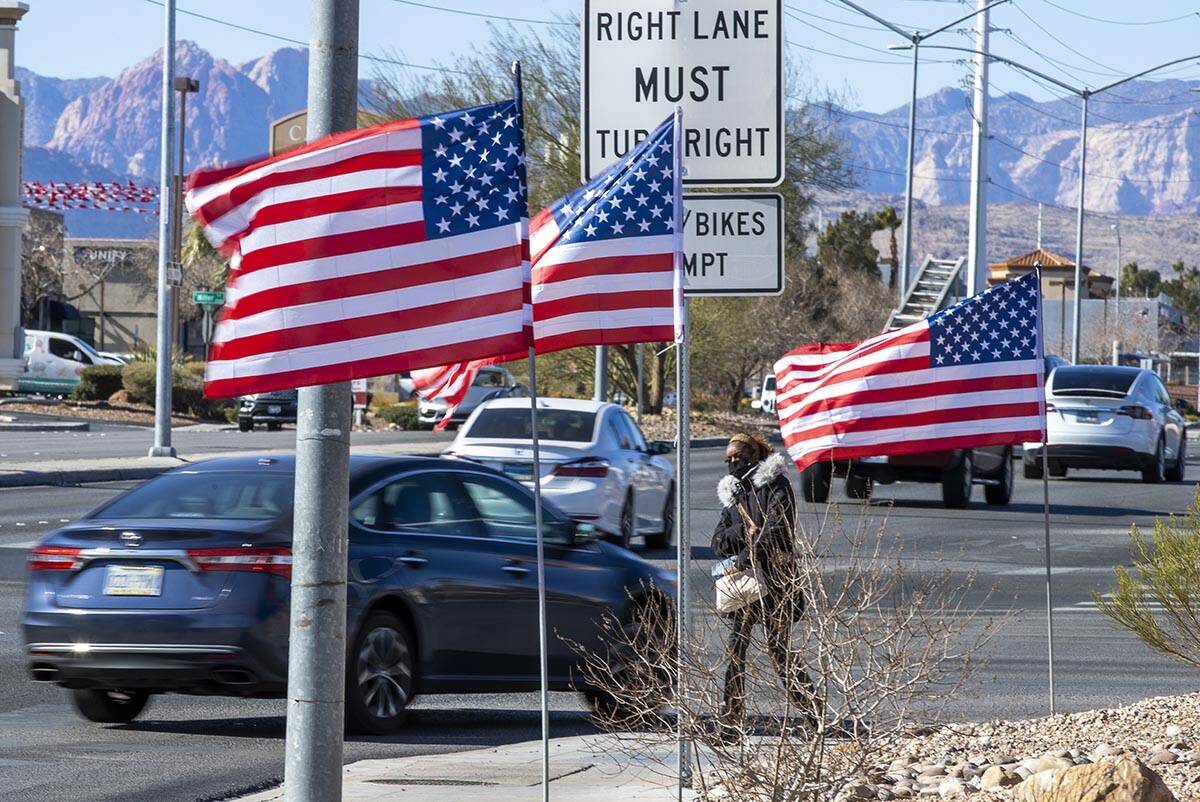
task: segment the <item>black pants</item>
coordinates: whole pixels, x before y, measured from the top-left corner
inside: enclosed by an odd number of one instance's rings
[[[800,614],[795,605],[777,604],[767,597],[729,615],[728,619],[732,626],[728,644],[730,662],[725,674],[724,691],[721,718],[724,723],[735,727],[741,724],[745,714],[745,668],[753,627],[760,623],[764,626],[768,653],[778,674],[784,683],[793,708],[798,714],[812,719],[817,708],[813,687],[800,655],[789,649],[791,629]]]

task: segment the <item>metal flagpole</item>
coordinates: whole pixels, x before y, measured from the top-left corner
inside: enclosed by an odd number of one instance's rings
[[[347,571],[348,564],[349,443],[352,401],[349,381],[299,388],[296,442],[295,497],[289,639],[285,780],[285,791],[288,802],[325,802],[341,798],[345,688]],[[309,142],[338,131],[355,129],[357,121],[359,0],[311,0],[307,135]]]
[[[540,693],[542,748],[542,802],[549,801],[549,724],[548,673],[548,637],[543,520],[540,482],[541,478],[537,404],[538,398],[536,371],[536,349],[532,343],[528,350],[530,386],[530,400],[531,442],[533,454],[533,485],[535,513],[540,669]],[[518,60],[512,66],[515,101],[519,118],[523,121],[523,95],[521,65]]]
[[[171,315],[173,288],[170,283],[168,268],[173,251],[172,246],[174,187],[172,149],[174,145],[174,123],[173,84],[175,41],[175,0],[164,0],[164,38],[162,74],[162,105],[158,274],[155,415],[154,443],[147,454],[151,457],[173,457],[177,455],[171,443],[172,380],[172,336]]]
[[[639,426],[641,427],[644,408],[644,367],[645,347],[645,343],[639,343],[637,347],[637,388],[636,419]]]
[[[1046,596],[1050,709],[1052,716],[1056,711],[1056,704],[1054,678],[1054,655],[1052,583],[1052,572],[1050,548],[1050,507],[1049,496],[1048,427],[1046,417],[1044,377],[1044,354],[1041,279],[1040,269],[1034,268],[1038,283],[1037,304],[1038,331],[1037,344],[1039,402],[1042,422],[1042,462]]]
[[[689,369],[686,295],[681,300],[683,335],[678,344],[677,357],[677,390],[678,446],[676,464],[676,493],[678,602],[677,629],[677,721],[678,799],[682,802],[685,788],[692,785],[691,746],[685,734],[684,710],[686,695],[684,655],[690,628],[689,571],[691,554],[690,535],[689,473],[690,467],[690,380]],[[676,107],[673,140],[674,224],[676,243],[674,256],[677,281],[682,282],[683,263],[682,242],[684,212],[682,204],[682,108]]]

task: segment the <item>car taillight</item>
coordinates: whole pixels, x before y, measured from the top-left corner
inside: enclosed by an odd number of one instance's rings
[[[287,578],[291,576],[292,555],[289,548],[205,548],[186,550],[189,556],[201,571],[236,571],[266,573]]]
[[[610,466],[607,460],[599,458],[587,458],[560,464],[555,468],[554,475],[562,477],[578,477],[601,478],[606,477]]]
[[[1120,408],[1117,413],[1139,420],[1147,420],[1152,418],[1151,414],[1148,409],[1139,405],[1128,405]]]
[[[78,558],[82,548],[50,546],[38,546],[31,550],[28,556],[28,564],[30,569],[36,571],[63,570],[75,570],[79,564]]]

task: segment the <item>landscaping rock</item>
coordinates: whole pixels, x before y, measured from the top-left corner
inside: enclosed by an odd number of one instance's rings
[[[963,795],[966,791],[966,787],[962,781],[957,779],[948,779],[939,784],[937,791],[942,798],[949,798]]]
[[[1014,802],[1175,802],[1175,797],[1154,771],[1135,759],[1122,757],[1090,765],[1073,767],[1062,771],[1053,770],[1037,774],[1015,787],[1013,794]]]
[[[997,765],[989,768],[983,773],[980,784],[981,789],[1004,788],[1016,785],[1021,782],[1021,778],[1017,774]]]
[[[1162,750],[1153,755],[1149,761],[1149,765],[1162,765],[1174,763],[1178,760],[1178,755],[1171,751],[1167,750]]]

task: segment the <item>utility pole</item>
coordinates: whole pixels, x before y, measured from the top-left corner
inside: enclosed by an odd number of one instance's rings
[[[1077,211],[1077,223],[1074,274],[1074,297],[1072,323],[1072,337],[1071,360],[1073,364],[1079,364],[1081,332],[1080,320],[1082,309],[1083,285],[1083,249],[1085,206],[1085,189],[1087,146],[1088,102],[1091,93],[1085,90],[1080,93],[1081,104],[1080,152]]]
[[[973,296],[987,288],[987,217],[988,151],[987,146],[988,70],[989,13],[987,0],[976,0],[978,9],[976,20],[976,46],[974,84],[970,215],[967,269],[967,296]]]
[[[1036,249],[1041,251],[1043,240],[1043,204],[1039,202],[1038,205],[1037,228]]]
[[[175,0],[164,0],[164,35],[161,95],[162,100],[160,186],[158,269],[155,420],[154,442],[149,451],[149,457],[175,457],[176,453],[171,443],[172,381],[172,330],[171,319],[173,291],[170,281],[169,270],[172,253],[172,230],[174,223],[173,148],[174,121],[173,84],[175,41]]]
[[[285,790],[288,802],[326,802],[342,798],[342,775],[346,642],[346,590],[348,547],[349,444],[352,404],[350,382],[299,388],[297,425],[293,562],[290,618]],[[307,135],[309,142],[357,126],[359,0],[311,0]]]
[[[1117,340],[1121,335],[1120,306],[1120,295],[1122,266],[1121,239],[1119,221],[1111,226],[1116,235],[1117,245],[1117,267],[1114,284],[1115,293],[1114,312],[1114,330]]]
[[[188,77],[180,76],[173,79],[173,87],[179,94],[178,159],[178,170],[173,183],[174,191],[175,214],[173,215],[174,233],[173,263],[182,271],[182,241],[185,210],[183,202],[184,186],[186,182],[186,128],[187,94],[199,91],[199,80]],[[172,333],[179,332],[178,293],[172,292]],[[180,336],[186,348],[186,330]]]

